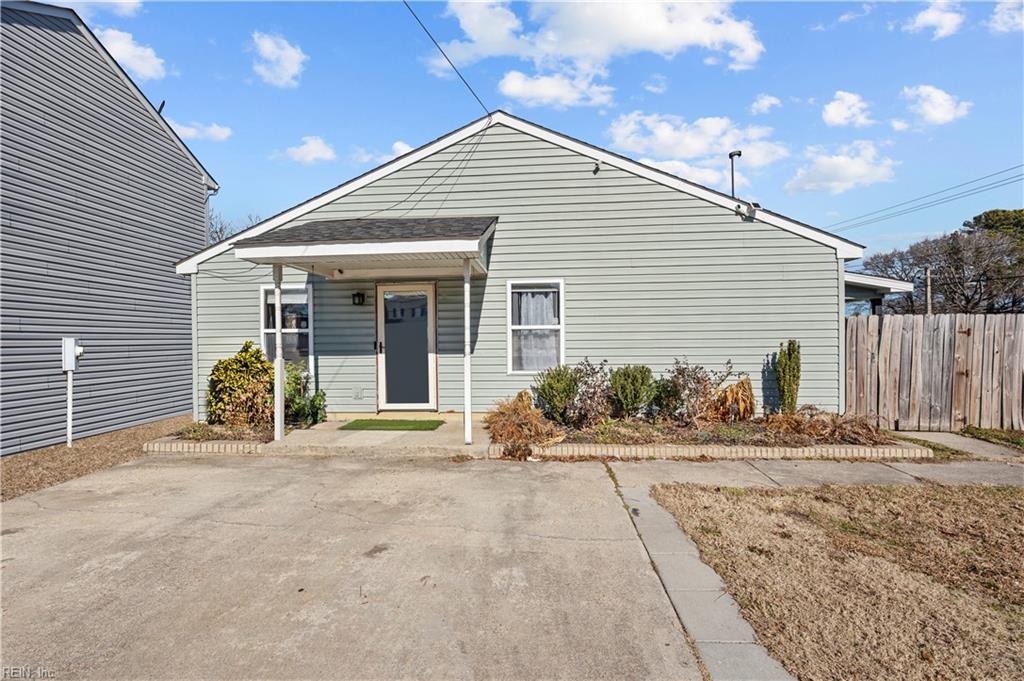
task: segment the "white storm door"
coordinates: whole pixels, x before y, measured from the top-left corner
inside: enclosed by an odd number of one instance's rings
[[[377,372],[379,407],[383,410],[433,410],[437,408],[436,373],[435,289],[433,284],[379,284],[377,288]]]

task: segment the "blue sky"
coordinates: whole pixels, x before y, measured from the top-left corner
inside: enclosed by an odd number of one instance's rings
[[[415,4],[415,8],[487,104],[720,189],[728,189],[727,151],[741,148],[739,195],[795,218],[822,227],[1024,162],[1024,47],[1020,1],[998,3],[734,3],[674,5]],[[481,115],[479,105],[441,63],[430,41],[400,3],[207,3],[129,2],[117,5],[77,4],[87,21],[154,103],[167,102],[164,112],[223,187],[212,206],[233,221],[252,213],[269,217],[376,165],[393,153],[423,144]],[[965,219],[990,207],[1020,208],[1024,203],[1019,183],[844,233],[878,251],[956,228]]]

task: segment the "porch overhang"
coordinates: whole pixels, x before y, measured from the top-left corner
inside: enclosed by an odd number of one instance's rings
[[[847,301],[862,301],[880,299],[889,294],[912,292],[914,288],[914,283],[890,278],[851,272],[846,272],[844,276],[845,280],[845,292]]]
[[[479,274],[487,272],[487,245],[496,228],[497,216],[476,217],[328,220],[301,224],[236,242],[234,252],[237,258],[259,264],[283,265],[334,279],[347,279],[455,276],[463,275],[465,262],[469,261],[472,271]]]

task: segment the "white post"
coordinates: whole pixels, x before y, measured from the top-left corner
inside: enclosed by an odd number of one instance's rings
[[[66,442],[68,448],[72,447],[73,435],[73,371],[66,371],[67,381],[67,402],[66,435]]]
[[[273,270],[275,305],[275,349],[274,372],[274,440],[281,440],[284,435],[284,388],[285,376],[283,350],[282,317],[282,293],[281,288],[283,272],[283,265],[274,263]]]
[[[471,266],[470,261],[467,257],[464,261],[464,280],[463,284],[464,312],[464,440],[467,445],[472,444],[471,387],[471,299]]]

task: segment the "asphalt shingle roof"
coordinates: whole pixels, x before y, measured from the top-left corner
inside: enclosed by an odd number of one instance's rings
[[[332,243],[384,242],[429,240],[472,239],[481,237],[498,218],[493,216],[474,216],[470,217],[428,218],[381,218],[314,221],[291,227],[277,229],[236,242],[235,247],[270,245]]]

